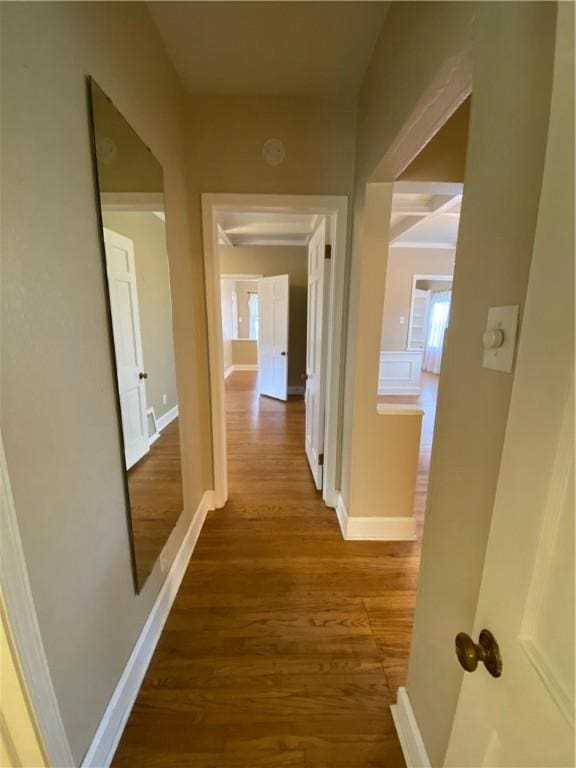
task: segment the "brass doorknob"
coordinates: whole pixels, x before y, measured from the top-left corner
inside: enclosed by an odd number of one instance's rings
[[[148,374],[144,372],[140,372],[139,375],[139,379],[141,380],[146,379],[148,378]]]
[[[472,672],[476,670],[479,662],[482,662],[490,675],[497,678],[501,676],[502,672],[502,661],[498,644],[492,634],[489,630],[484,629],[480,632],[479,641],[476,645],[471,637],[465,633],[459,633],[455,639],[455,649],[460,665],[468,672]]]

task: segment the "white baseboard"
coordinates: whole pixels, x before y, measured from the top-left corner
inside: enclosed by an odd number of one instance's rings
[[[258,371],[258,364],[234,364],[232,367],[233,371]]]
[[[400,687],[397,692],[397,704],[390,706],[395,726],[402,749],[407,768],[431,768],[431,764],[407,692],[404,687]]]
[[[224,379],[228,378],[233,372],[234,371],[234,367],[233,365],[229,365],[224,371]]]
[[[142,630],[102,718],[90,747],[82,763],[82,768],[106,768],[110,765],[165,623],[199,536],[208,511],[214,508],[214,491],[206,491],[203,496],[176,555],[158,596]]]
[[[344,540],[357,540],[366,541],[370,540],[385,541],[414,541],[416,537],[416,523],[414,517],[375,517],[363,517],[349,516],[341,496],[339,494],[336,507],[337,516]]]
[[[305,393],[305,387],[301,385],[290,385],[287,387],[287,391],[288,395],[304,395]]]
[[[157,430],[159,433],[169,425],[174,419],[178,417],[179,413],[179,409],[178,405],[176,405],[161,416],[157,418],[156,422]]]

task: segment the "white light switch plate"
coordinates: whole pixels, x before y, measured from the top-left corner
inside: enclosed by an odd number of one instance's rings
[[[518,305],[513,306],[491,307],[488,312],[486,331],[501,330],[505,336],[502,345],[495,349],[484,349],[483,362],[483,367],[510,373],[513,369],[514,357],[517,336],[519,309]]]

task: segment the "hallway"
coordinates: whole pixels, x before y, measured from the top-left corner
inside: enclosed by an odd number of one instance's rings
[[[255,372],[235,372],[226,381],[230,498],[225,508],[209,514],[114,760],[116,768],[159,766],[166,768],[255,768],[259,766],[321,768],[399,768],[404,765],[389,708],[405,678],[419,556],[418,543],[343,542],[334,511],[325,507],[312,482],[303,447],[304,405],[300,398],[285,403],[257,397]]]

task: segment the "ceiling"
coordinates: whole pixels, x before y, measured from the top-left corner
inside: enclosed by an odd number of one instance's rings
[[[228,212],[219,214],[218,220],[219,244],[231,246],[275,245],[306,246],[317,222],[317,215],[270,212]]]
[[[393,197],[390,230],[390,245],[395,247],[436,248],[456,248],[461,206],[462,184],[409,183],[403,182],[395,185]]]
[[[353,93],[358,89],[370,59],[389,5],[384,2],[174,2],[148,2],[151,14],[160,32],[168,53],[188,92],[220,94],[310,94],[332,96]]]

